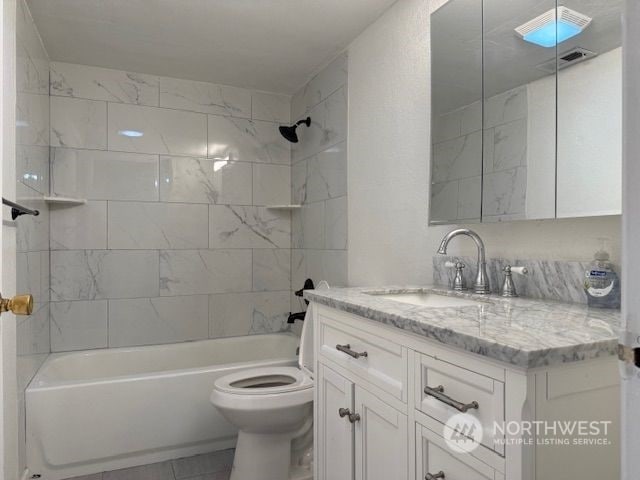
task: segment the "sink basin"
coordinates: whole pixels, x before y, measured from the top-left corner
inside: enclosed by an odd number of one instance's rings
[[[477,306],[482,303],[476,300],[465,298],[452,296],[442,295],[430,292],[415,292],[411,293],[385,293],[381,294],[373,293],[368,293],[377,297],[405,303],[429,307],[452,307]]]

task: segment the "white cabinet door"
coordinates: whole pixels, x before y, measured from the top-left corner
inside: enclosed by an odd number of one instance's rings
[[[360,417],[355,424],[356,431],[355,472],[355,480],[408,480],[408,428],[406,416],[383,402],[374,395],[356,385],[355,411]]]
[[[340,409],[348,409],[351,414],[354,410],[354,384],[324,365],[320,365],[318,375],[317,385],[316,422],[316,461],[317,469],[315,478],[319,480],[353,480],[354,472],[354,424],[349,419],[349,414],[342,417],[338,414]]]

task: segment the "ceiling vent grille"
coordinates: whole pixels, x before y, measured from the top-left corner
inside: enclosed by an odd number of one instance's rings
[[[557,69],[560,70],[579,63],[594,57],[597,56],[597,53],[580,47],[576,47],[558,55]],[[555,58],[536,66],[537,68],[551,74],[556,73],[556,62]]]

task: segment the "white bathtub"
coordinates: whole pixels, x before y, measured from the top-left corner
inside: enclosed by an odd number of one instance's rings
[[[215,380],[221,376],[245,368],[270,365],[294,365],[299,338],[292,334],[285,333],[218,339],[156,346],[95,350],[51,355],[39,370],[26,391],[27,441],[27,464],[30,474],[40,474],[43,480],[53,480],[144,464],[232,447],[235,443],[236,431],[208,401]]]

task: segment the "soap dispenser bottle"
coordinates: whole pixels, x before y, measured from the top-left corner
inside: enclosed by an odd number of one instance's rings
[[[584,287],[587,297],[589,307],[604,308],[611,308],[615,309],[620,308],[621,300],[621,291],[619,278],[611,263],[603,240],[602,248],[596,252],[594,256],[594,260],[589,266],[585,273]]]

